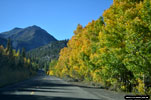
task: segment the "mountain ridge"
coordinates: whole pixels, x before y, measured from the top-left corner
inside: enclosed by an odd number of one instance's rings
[[[45,45],[53,41],[57,41],[57,39],[50,34],[45,30],[38,26],[34,25],[32,26],[31,26],[24,28],[20,28],[16,27],[9,31],[4,32],[0,33],[0,37],[6,39],[10,38],[12,42],[12,44],[15,49],[19,49],[24,48],[28,51],[32,49],[37,48],[41,46]]]

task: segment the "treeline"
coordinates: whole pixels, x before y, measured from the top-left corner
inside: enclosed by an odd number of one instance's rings
[[[86,80],[96,82],[108,87],[112,88],[116,90],[120,90],[129,92],[133,92],[141,94],[151,94],[151,0],[114,0],[113,5],[108,9],[104,12],[103,17],[101,17],[97,20],[89,23],[84,27],[78,25],[76,30],[74,31],[74,35],[69,41],[66,47],[61,50],[60,55],[58,61],[52,61],[49,72],[47,72],[51,75],[55,75],[61,77],[69,76],[80,81]]]
[[[37,66],[38,65],[30,61],[31,60],[25,57],[26,53],[24,48],[21,53],[20,53],[19,49],[16,53],[16,50],[13,50],[12,48],[10,39],[8,39],[7,47],[5,49],[1,44],[0,49],[0,87],[5,85],[13,83],[26,79],[35,74],[36,74]]]

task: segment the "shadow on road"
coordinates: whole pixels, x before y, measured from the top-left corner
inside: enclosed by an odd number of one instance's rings
[[[30,95],[2,95],[4,96],[0,96],[0,99],[3,100],[95,100],[93,99],[87,99],[79,98],[75,98],[61,97],[56,97],[48,96],[44,96]]]
[[[25,82],[16,86],[11,87],[1,90],[0,91],[0,100],[97,100],[95,99],[89,99],[81,97],[76,97],[75,98],[74,93],[78,93],[79,92],[74,92],[74,87],[77,87],[74,85],[68,84],[61,82],[63,81],[57,80],[51,80],[51,81],[48,79],[43,80],[41,79],[36,79],[38,80],[33,80]],[[73,96],[73,97],[71,96],[72,94]]]

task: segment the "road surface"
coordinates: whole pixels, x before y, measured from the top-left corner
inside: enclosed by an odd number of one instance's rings
[[[72,85],[66,82],[61,79],[51,76],[46,75],[42,72],[41,72],[35,77],[30,79],[13,85],[2,88],[0,88],[0,100],[124,100],[124,96],[125,95],[114,92],[109,91],[102,89],[89,88],[76,86],[77,85]]]

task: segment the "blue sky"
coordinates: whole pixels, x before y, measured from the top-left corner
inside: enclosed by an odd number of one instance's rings
[[[24,28],[30,26],[35,25],[39,26],[44,29],[52,35],[58,40],[69,39],[73,36],[73,32],[76,28],[78,23],[84,26],[87,24],[87,23],[97,19],[103,14],[104,10],[108,9],[113,2],[113,0],[0,0],[0,32],[2,32],[10,30],[16,27]]]

